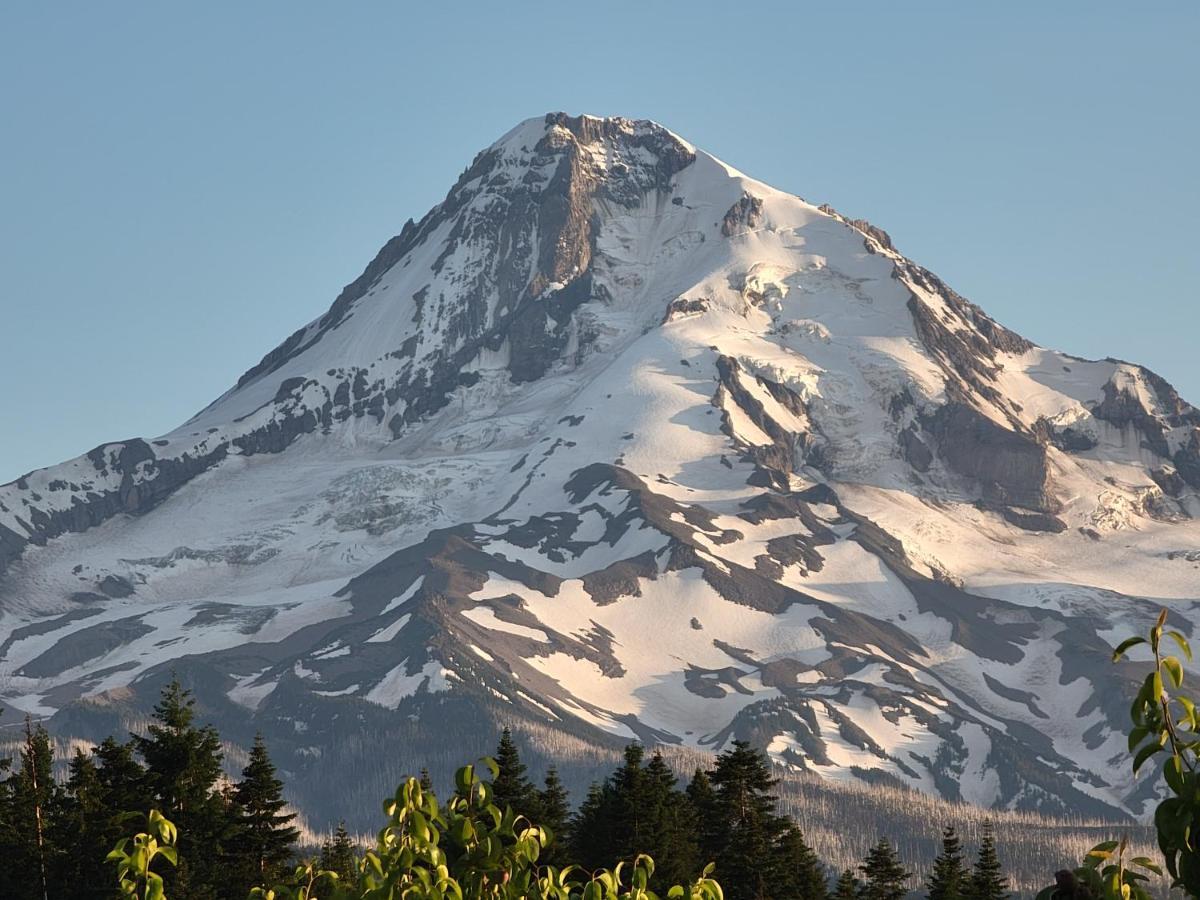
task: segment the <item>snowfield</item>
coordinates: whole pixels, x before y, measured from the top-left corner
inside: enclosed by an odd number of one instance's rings
[[[0,487],[0,704],[51,718],[86,738],[146,709],[170,671],[185,673],[207,711],[235,731],[262,728],[318,793],[346,778],[333,736],[348,718],[417,754],[461,731],[442,711],[457,708],[483,736],[498,722],[530,722],[585,743],[635,739],[714,750],[741,736],[764,746],[778,763],[841,781],[885,781],[983,805],[1074,814],[1143,814],[1151,797],[1117,762],[1133,670],[1109,665],[1111,646],[1168,607],[1174,624],[1191,633],[1200,597],[1200,414],[1151,371],[1119,360],[1089,361],[1030,345],[895,250],[886,232],[754,181],[653,123],[553,115],[523,123],[477,157],[441,205],[397,235],[322,318],[298,330],[207,409],[160,439],[112,444]]]

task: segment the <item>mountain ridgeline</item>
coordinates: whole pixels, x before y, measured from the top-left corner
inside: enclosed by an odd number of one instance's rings
[[[319,319],[294,332],[203,411],[161,438],[120,440],[0,487],[0,705],[49,719],[53,732],[92,739],[140,725],[173,672],[195,692],[199,709],[237,744],[264,733],[296,801],[316,823],[373,804],[416,764],[444,779],[461,759],[485,752],[499,724],[513,724],[577,791],[628,741],[705,755],[747,740],[787,772],[1047,815],[1140,816],[1153,797],[1118,766],[1132,669],[1109,665],[1112,635],[1139,632],[1166,605],[1173,625],[1190,634],[1200,596],[1200,413],[1150,370],[1118,360],[1089,361],[1039,347],[1004,327],[896,249],[884,230],[752,180],[653,122],[552,115],[524,122],[477,156],[440,204],[399,231]]]

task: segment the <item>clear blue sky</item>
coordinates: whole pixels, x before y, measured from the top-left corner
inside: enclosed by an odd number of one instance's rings
[[[248,3],[8,3],[0,19],[0,482],[81,453],[101,442],[168,431],[210,401],[292,330],[320,313],[401,225],[438,201],[475,153],[521,119],[553,110],[654,118],[755,177],[885,227],[903,252],[935,271],[997,318],[1035,341],[1086,356],[1118,356],[1148,364],[1200,403],[1197,223],[1200,215],[1200,3],[1180,2],[824,3],[314,3],[257,1]]]

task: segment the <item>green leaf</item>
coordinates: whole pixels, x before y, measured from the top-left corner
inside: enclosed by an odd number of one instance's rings
[[[1163,874],[1162,868],[1148,857],[1136,857],[1130,860],[1131,864],[1150,871],[1160,876]]]
[[[1195,705],[1192,700],[1184,696],[1177,696],[1172,698],[1185,709],[1187,726],[1189,730],[1195,730],[1197,726],[1196,710]],[[1181,720],[1181,724],[1186,720]]]
[[[1183,668],[1179,659],[1174,656],[1167,656],[1162,661],[1162,665],[1167,671],[1173,683],[1176,688],[1181,687],[1183,680]]]
[[[1128,650],[1135,646],[1147,643],[1146,637],[1136,636],[1122,641],[1113,652],[1112,659],[1114,663],[1120,660]]]
[[[1184,780],[1182,761],[1178,756],[1173,755],[1165,761],[1163,769],[1164,773],[1164,778],[1170,788],[1178,795],[1183,795],[1186,789],[1186,784]]]
[[[499,766],[495,759],[491,757],[483,757],[480,761],[489,771],[491,775],[491,779],[494,780],[499,776]]]
[[[1162,749],[1160,745],[1156,743],[1151,743],[1141,749],[1134,759],[1132,768],[1135,775],[1144,763],[1152,756],[1157,753]]]
[[[470,790],[474,782],[474,766],[468,765],[462,767],[456,771],[455,778],[455,784],[460,793],[466,795]]]
[[[1149,734],[1149,729],[1144,726],[1136,726],[1130,732],[1128,738],[1128,751],[1131,753],[1135,752],[1136,748]]]
[[[1192,659],[1192,654],[1189,643],[1183,635],[1178,631],[1169,631],[1166,635],[1173,639],[1180,648],[1186,659],[1190,662]]]

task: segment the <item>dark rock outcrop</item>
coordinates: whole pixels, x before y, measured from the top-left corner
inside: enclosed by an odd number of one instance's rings
[[[723,236],[730,237],[740,232],[754,229],[758,227],[762,220],[763,203],[762,199],[746,193],[724,214],[721,228]]]
[[[1056,513],[1061,506],[1053,496],[1049,462],[1045,446],[1032,435],[1005,428],[964,403],[950,402],[923,419],[927,431],[935,437],[939,456],[955,471],[977,481],[981,486],[985,502],[997,507],[1014,506],[1045,513]]]

